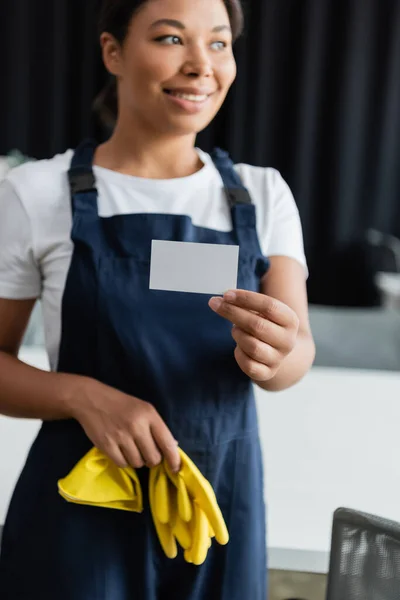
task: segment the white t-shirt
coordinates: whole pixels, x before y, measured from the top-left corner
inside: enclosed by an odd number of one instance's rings
[[[74,151],[68,151],[51,159],[28,163],[11,170],[0,184],[0,297],[8,299],[41,298],[47,351],[52,369],[57,367],[61,328],[61,303],[73,248],[70,236],[72,222],[70,196],[67,174]],[[107,217],[119,214],[140,213],[165,213],[191,216],[194,225],[229,232],[232,228],[231,215],[218,171],[209,155],[198,150],[204,166],[198,173],[184,178],[161,180],[138,178],[99,167],[94,167],[99,195],[98,206],[100,216]],[[256,208],[258,236],[264,256],[281,255],[294,258],[306,267],[300,218],[292,193],[278,171],[270,168],[263,168],[240,164],[235,167],[249,191]]]

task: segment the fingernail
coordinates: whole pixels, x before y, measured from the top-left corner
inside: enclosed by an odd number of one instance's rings
[[[218,311],[221,306],[223,301],[221,298],[215,297],[209,301],[209,305],[213,310]]]
[[[234,302],[235,301],[237,297],[236,293],[232,291],[229,291],[224,294],[224,297],[226,300]]]

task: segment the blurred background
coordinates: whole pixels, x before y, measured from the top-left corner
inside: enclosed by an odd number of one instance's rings
[[[266,460],[270,526],[269,539],[274,599],[323,600],[328,565],[332,511],[345,504],[400,521],[399,496],[400,492],[398,424],[400,420],[400,6],[399,0],[246,0],[247,31],[236,47],[239,76],[225,106],[212,126],[199,136],[198,145],[206,151],[217,145],[228,149],[235,161],[278,168],[292,189],[301,215],[310,274],[308,282],[311,321],[317,346],[316,365],[300,386],[272,398],[259,395],[260,423]],[[0,54],[3,62],[0,77],[0,175],[24,160],[45,158],[75,146],[84,137],[93,136],[100,140],[107,135],[93,116],[91,103],[106,81],[96,37],[97,0],[2,0],[0,7]],[[41,318],[38,305],[25,340],[23,356],[34,364],[43,364]],[[22,462],[32,432],[28,426],[23,436],[0,418],[0,438],[9,445],[20,439],[15,460]],[[0,497],[0,522],[18,468],[0,464],[7,488]]]

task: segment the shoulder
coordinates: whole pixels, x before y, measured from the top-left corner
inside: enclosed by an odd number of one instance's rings
[[[293,196],[289,186],[278,170],[272,167],[264,167],[256,166],[244,163],[238,163],[233,166],[240,177],[243,183],[250,193],[253,203],[265,211],[267,211],[280,201],[286,202],[290,204],[294,203]],[[214,164],[211,155],[198,149],[201,158],[206,165]]]
[[[69,196],[67,174],[72,157],[73,151],[68,149],[65,153],[57,155],[49,159],[28,162],[9,171],[6,176],[6,180],[18,196],[28,214],[33,211],[51,207],[56,204],[62,199]]]
[[[29,162],[13,169],[8,173],[4,182],[6,189],[7,196],[10,201],[5,203],[9,206],[9,219],[18,220],[20,214],[24,212],[24,221],[29,231],[30,242],[35,259],[38,263],[45,257],[49,255],[51,249],[58,248],[68,243],[72,219],[69,186],[67,175],[73,151],[69,150],[63,154],[57,155],[50,159]]]
[[[73,150],[69,149],[62,154],[58,154],[51,158],[39,160],[32,160],[10,170],[6,177],[12,182],[14,186],[35,185],[45,186],[46,182],[53,183],[67,173],[73,156]]]
[[[262,249],[266,256],[285,256],[295,259],[303,265],[308,275],[306,259],[304,251],[303,233],[299,211],[290,187],[277,169],[258,167],[245,164],[237,164],[235,168],[249,192],[256,207],[259,238]]]

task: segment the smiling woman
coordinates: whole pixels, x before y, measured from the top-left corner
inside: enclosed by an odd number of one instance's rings
[[[217,149],[210,155],[195,147],[196,136],[217,114],[237,74],[232,45],[243,27],[240,3],[233,0],[105,0],[100,23],[100,40],[104,63],[114,82],[114,105],[105,100],[112,135],[103,145],[92,140],[51,159],[24,165],[11,171],[0,185],[0,414],[12,417],[44,420],[15,488],[4,529],[0,559],[0,598],[4,600],[266,600],[267,570],[263,469],[253,382],[269,392],[284,389],[299,381],[311,365],[314,350],[308,322],[305,261],[300,220],[292,194],[277,170],[233,164],[227,153]],[[239,247],[237,288],[216,299],[200,293],[176,293],[149,287],[152,241],[165,240],[187,251],[190,244]],[[119,500],[112,510],[69,503],[57,493],[57,482],[67,476],[94,445],[115,466],[125,469],[143,491],[143,511],[140,515],[118,510],[128,506]],[[29,367],[18,359],[18,350],[33,307],[41,297],[51,373]],[[184,455],[190,457],[197,484],[191,513],[181,484],[185,469]],[[168,481],[180,491],[181,505],[169,493]],[[223,283],[227,268],[215,259]],[[203,278],[193,264],[189,276]],[[154,497],[163,511],[152,512]],[[186,552],[178,552],[177,540]]]
[[[210,28],[210,17],[205,24],[207,40],[213,50],[218,52],[222,52],[229,55],[232,43],[236,41],[243,31],[244,21],[243,10],[239,0],[223,0],[227,14],[223,15],[221,24],[217,22],[219,16],[215,9],[218,2],[206,2],[205,5],[212,15],[213,7],[216,21]],[[186,24],[178,19],[166,18],[158,18],[162,13],[169,14],[171,6],[168,2],[155,2],[153,9],[155,21],[148,14],[143,23],[136,22],[135,32],[139,29],[142,35],[146,33],[150,34],[150,41],[156,41],[165,45],[181,45],[191,37],[193,46],[193,35],[190,36],[190,16],[198,17],[199,13],[189,15],[189,20]],[[133,35],[131,22],[134,14],[139,13],[148,0],[118,0],[114,2],[104,2],[99,21],[99,35],[108,32],[121,47],[128,41],[129,36]],[[117,78],[112,75],[108,84],[95,100],[94,107],[105,125],[112,128],[115,124],[118,113],[118,99]],[[192,22],[192,35],[194,26],[195,36],[199,34],[198,22]],[[182,1],[176,14],[182,15],[181,8],[186,4]]]

